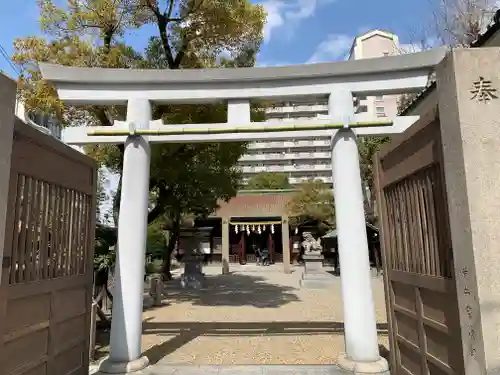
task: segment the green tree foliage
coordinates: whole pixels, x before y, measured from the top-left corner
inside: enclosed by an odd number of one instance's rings
[[[38,109],[55,116],[65,125],[111,125],[114,119],[125,119],[125,108],[118,106],[91,106],[79,107],[67,106],[58,99],[54,87],[42,80],[37,65],[37,61],[83,67],[144,68],[166,69],[232,67],[254,66],[256,54],[262,41],[265,13],[262,6],[252,4],[249,0],[68,0],[65,6],[53,0],[39,0],[42,35],[16,39],[13,59],[22,69],[20,80],[21,96],[28,109]],[[166,222],[170,222],[177,233],[182,217],[193,213],[206,213],[215,206],[218,199],[228,199],[235,194],[241,176],[233,167],[247,146],[243,143],[220,143],[222,144],[156,145],[152,148],[151,191],[154,200],[148,219],[149,223],[161,218]],[[224,105],[165,105],[154,108],[154,119],[160,118],[171,124],[225,122],[227,113]],[[121,172],[124,145],[86,147],[89,153],[112,171]],[[127,45],[127,36],[145,25],[156,32],[149,35],[147,47],[143,54]],[[119,209],[121,180],[115,201],[115,214]]]
[[[398,99],[397,104],[397,108],[398,114],[402,113],[414,100],[418,97],[419,93],[410,93],[406,94],[402,94]]]
[[[272,172],[261,172],[249,179],[248,183],[244,187],[245,190],[269,190],[284,189],[288,189],[293,188],[289,182],[288,176],[286,173]]]
[[[368,137],[363,137],[358,139],[358,145],[360,164],[361,178],[363,186],[363,190],[365,201],[365,213],[367,221],[373,223],[376,219],[377,214],[375,210],[374,170],[373,169],[375,155],[383,144],[390,142],[391,137],[370,136]]]
[[[153,259],[162,258],[166,248],[167,248],[167,237],[166,239],[167,232],[165,231],[163,223],[160,220],[156,220],[148,226],[147,241],[147,254]]]
[[[97,208],[96,215],[96,222],[100,224],[101,218],[101,205],[107,198],[107,196],[105,188],[106,179],[101,170],[99,170],[98,173],[97,194],[96,192],[97,199],[96,210]]]
[[[96,230],[96,243],[94,255],[94,265],[97,272],[105,271],[106,272],[111,271],[114,266],[115,254],[110,254],[110,247],[115,245],[117,236],[117,232],[114,228],[110,228],[100,224],[98,224]]]
[[[290,224],[295,227],[306,224],[316,226],[318,234],[323,235],[328,231],[335,227],[335,210],[332,189],[320,180],[311,180],[302,184],[298,192],[294,194],[288,206],[288,210],[290,217]]]
[[[361,178],[367,185],[371,189],[373,189],[374,183],[373,163],[375,154],[377,153],[382,145],[390,142],[390,137],[385,137],[370,136],[358,139],[358,146],[360,162]]]

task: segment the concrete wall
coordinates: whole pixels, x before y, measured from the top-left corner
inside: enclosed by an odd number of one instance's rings
[[[451,232],[462,332],[463,350],[466,366],[466,375],[500,374],[500,99],[494,98],[484,103],[473,98],[474,83],[482,77],[491,81],[493,89],[500,90],[500,48],[478,48],[476,49],[456,50],[448,56],[438,68],[437,81],[445,173]],[[500,94],[495,90],[495,96]]]
[[[0,73],[0,259],[3,259],[6,218],[10,177],[11,163],[11,157],[13,138],[14,116],[16,97],[16,83],[11,79]],[[2,280],[2,269],[0,266],[0,284]]]

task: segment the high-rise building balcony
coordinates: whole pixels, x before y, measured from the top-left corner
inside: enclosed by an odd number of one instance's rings
[[[320,180],[325,183],[328,184],[333,184],[333,178],[330,176],[322,176],[306,175],[302,175],[304,176],[294,177],[289,177],[288,181],[292,185],[299,185],[308,181],[313,180]],[[247,176],[242,178],[241,183],[246,185],[249,181],[251,177]]]
[[[331,143],[330,137],[325,137],[325,138],[313,140],[311,139],[307,140],[285,141],[263,141],[253,142],[249,144],[248,149],[273,149],[299,147],[330,147]]]
[[[317,172],[331,172],[332,169],[331,164],[326,163],[322,164],[305,164],[283,165],[241,165],[239,166],[242,173],[246,174],[266,172]]]
[[[298,113],[313,113],[328,112],[328,105],[317,104],[307,105],[301,104],[303,105],[293,105],[279,106],[269,107],[265,108],[266,114],[280,114],[289,113],[293,114]]]
[[[251,152],[242,156],[240,159],[241,162],[250,161],[261,161],[284,160],[309,159],[331,159],[331,152],[327,151],[321,152],[306,152],[302,151],[292,152],[284,152],[267,152],[257,153]]]
[[[330,176],[304,176],[302,177],[289,177],[289,183],[292,185],[298,185],[308,181],[312,179],[313,180],[320,180],[324,182],[324,183],[331,184],[333,183],[333,178]]]

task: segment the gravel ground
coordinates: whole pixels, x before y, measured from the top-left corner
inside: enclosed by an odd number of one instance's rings
[[[336,358],[344,349],[342,330],[343,315],[339,281],[329,290],[300,289],[299,284],[302,269],[298,266],[291,275],[284,274],[280,265],[263,268],[251,265],[243,266],[233,266],[231,275],[220,275],[220,266],[208,266],[204,270],[207,276],[205,287],[201,290],[184,290],[176,280],[168,285],[164,306],[151,309],[144,312],[143,348],[152,363],[167,364],[219,365],[250,364],[334,364]],[[379,343],[388,348],[384,294],[382,278],[373,278],[373,287],[377,318],[380,328]]]

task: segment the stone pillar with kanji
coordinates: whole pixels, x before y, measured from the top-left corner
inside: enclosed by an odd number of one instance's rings
[[[437,69],[437,81],[440,127],[443,149],[444,176],[448,208],[447,216],[449,220],[458,303],[462,339],[461,348],[464,357],[465,375],[488,374],[500,374],[500,162],[500,101],[498,97],[500,88],[500,71],[498,67],[500,56],[500,48],[475,48],[464,50],[453,50]]]

